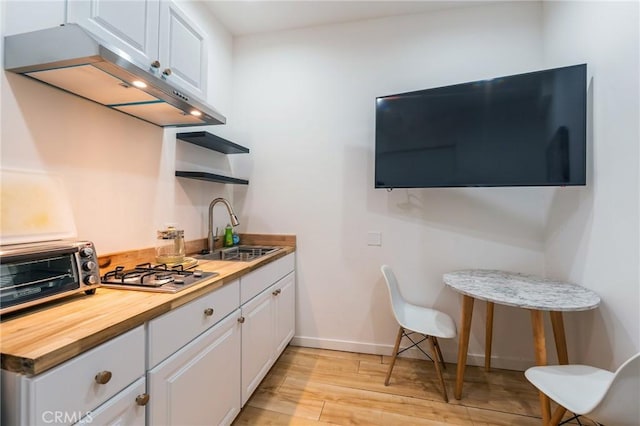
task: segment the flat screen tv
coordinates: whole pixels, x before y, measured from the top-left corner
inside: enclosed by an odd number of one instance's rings
[[[577,65],[380,97],[376,99],[375,157],[375,188],[469,187],[483,186],[555,186],[586,185],[586,64]]]

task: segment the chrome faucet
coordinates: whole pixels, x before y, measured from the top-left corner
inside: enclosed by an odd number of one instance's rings
[[[216,238],[213,231],[213,210],[214,206],[218,203],[223,203],[226,207],[230,217],[231,225],[234,227],[239,225],[239,221],[232,208],[230,204],[226,199],[222,198],[216,198],[210,203],[209,207],[208,246],[210,254],[214,251],[214,247]]]

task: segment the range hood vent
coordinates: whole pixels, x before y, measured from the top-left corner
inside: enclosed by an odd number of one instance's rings
[[[94,38],[76,24],[67,24],[58,27],[5,37],[5,70],[24,75],[159,126],[191,126],[223,124],[227,121],[219,112],[185,91],[174,87],[167,81],[133,63],[129,55],[116,48],[108,47]]]

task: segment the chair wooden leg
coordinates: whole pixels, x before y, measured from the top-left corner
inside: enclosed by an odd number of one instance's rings
[[[403,334],[404,330],[401,326],[398,331],[397,337],[395,343],[393,351],[393,354],[389,368],[385,381],[385,386],[388,386],[390,378],[396,359],[398,353],[399,347]]]
[[[558,406],[554,412],[547,426],[558,426],[563,417],[567,409],[561,406]]]
[[[433,355],[433,362],[442,388],[442,392],[444,400],[448,403],[448,398],[445,384],[440,367],[440,363],[438,361],[437,352],[435,346],[433,337],[429,336],[428,340],[432,355]]]
[[[437,352],[438,356],[438,360],[440,361],[442,368],[446,370],[446,368],[439,344],[439,343],[436,337],[432,336],[433,342]]]

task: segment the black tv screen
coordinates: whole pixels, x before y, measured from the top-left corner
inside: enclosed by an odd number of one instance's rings
[[[376,98],[375,166],[375,188],[465,187],[472,186],[551,186],[586,185],[586,64],[571,66],[380,97]]]

